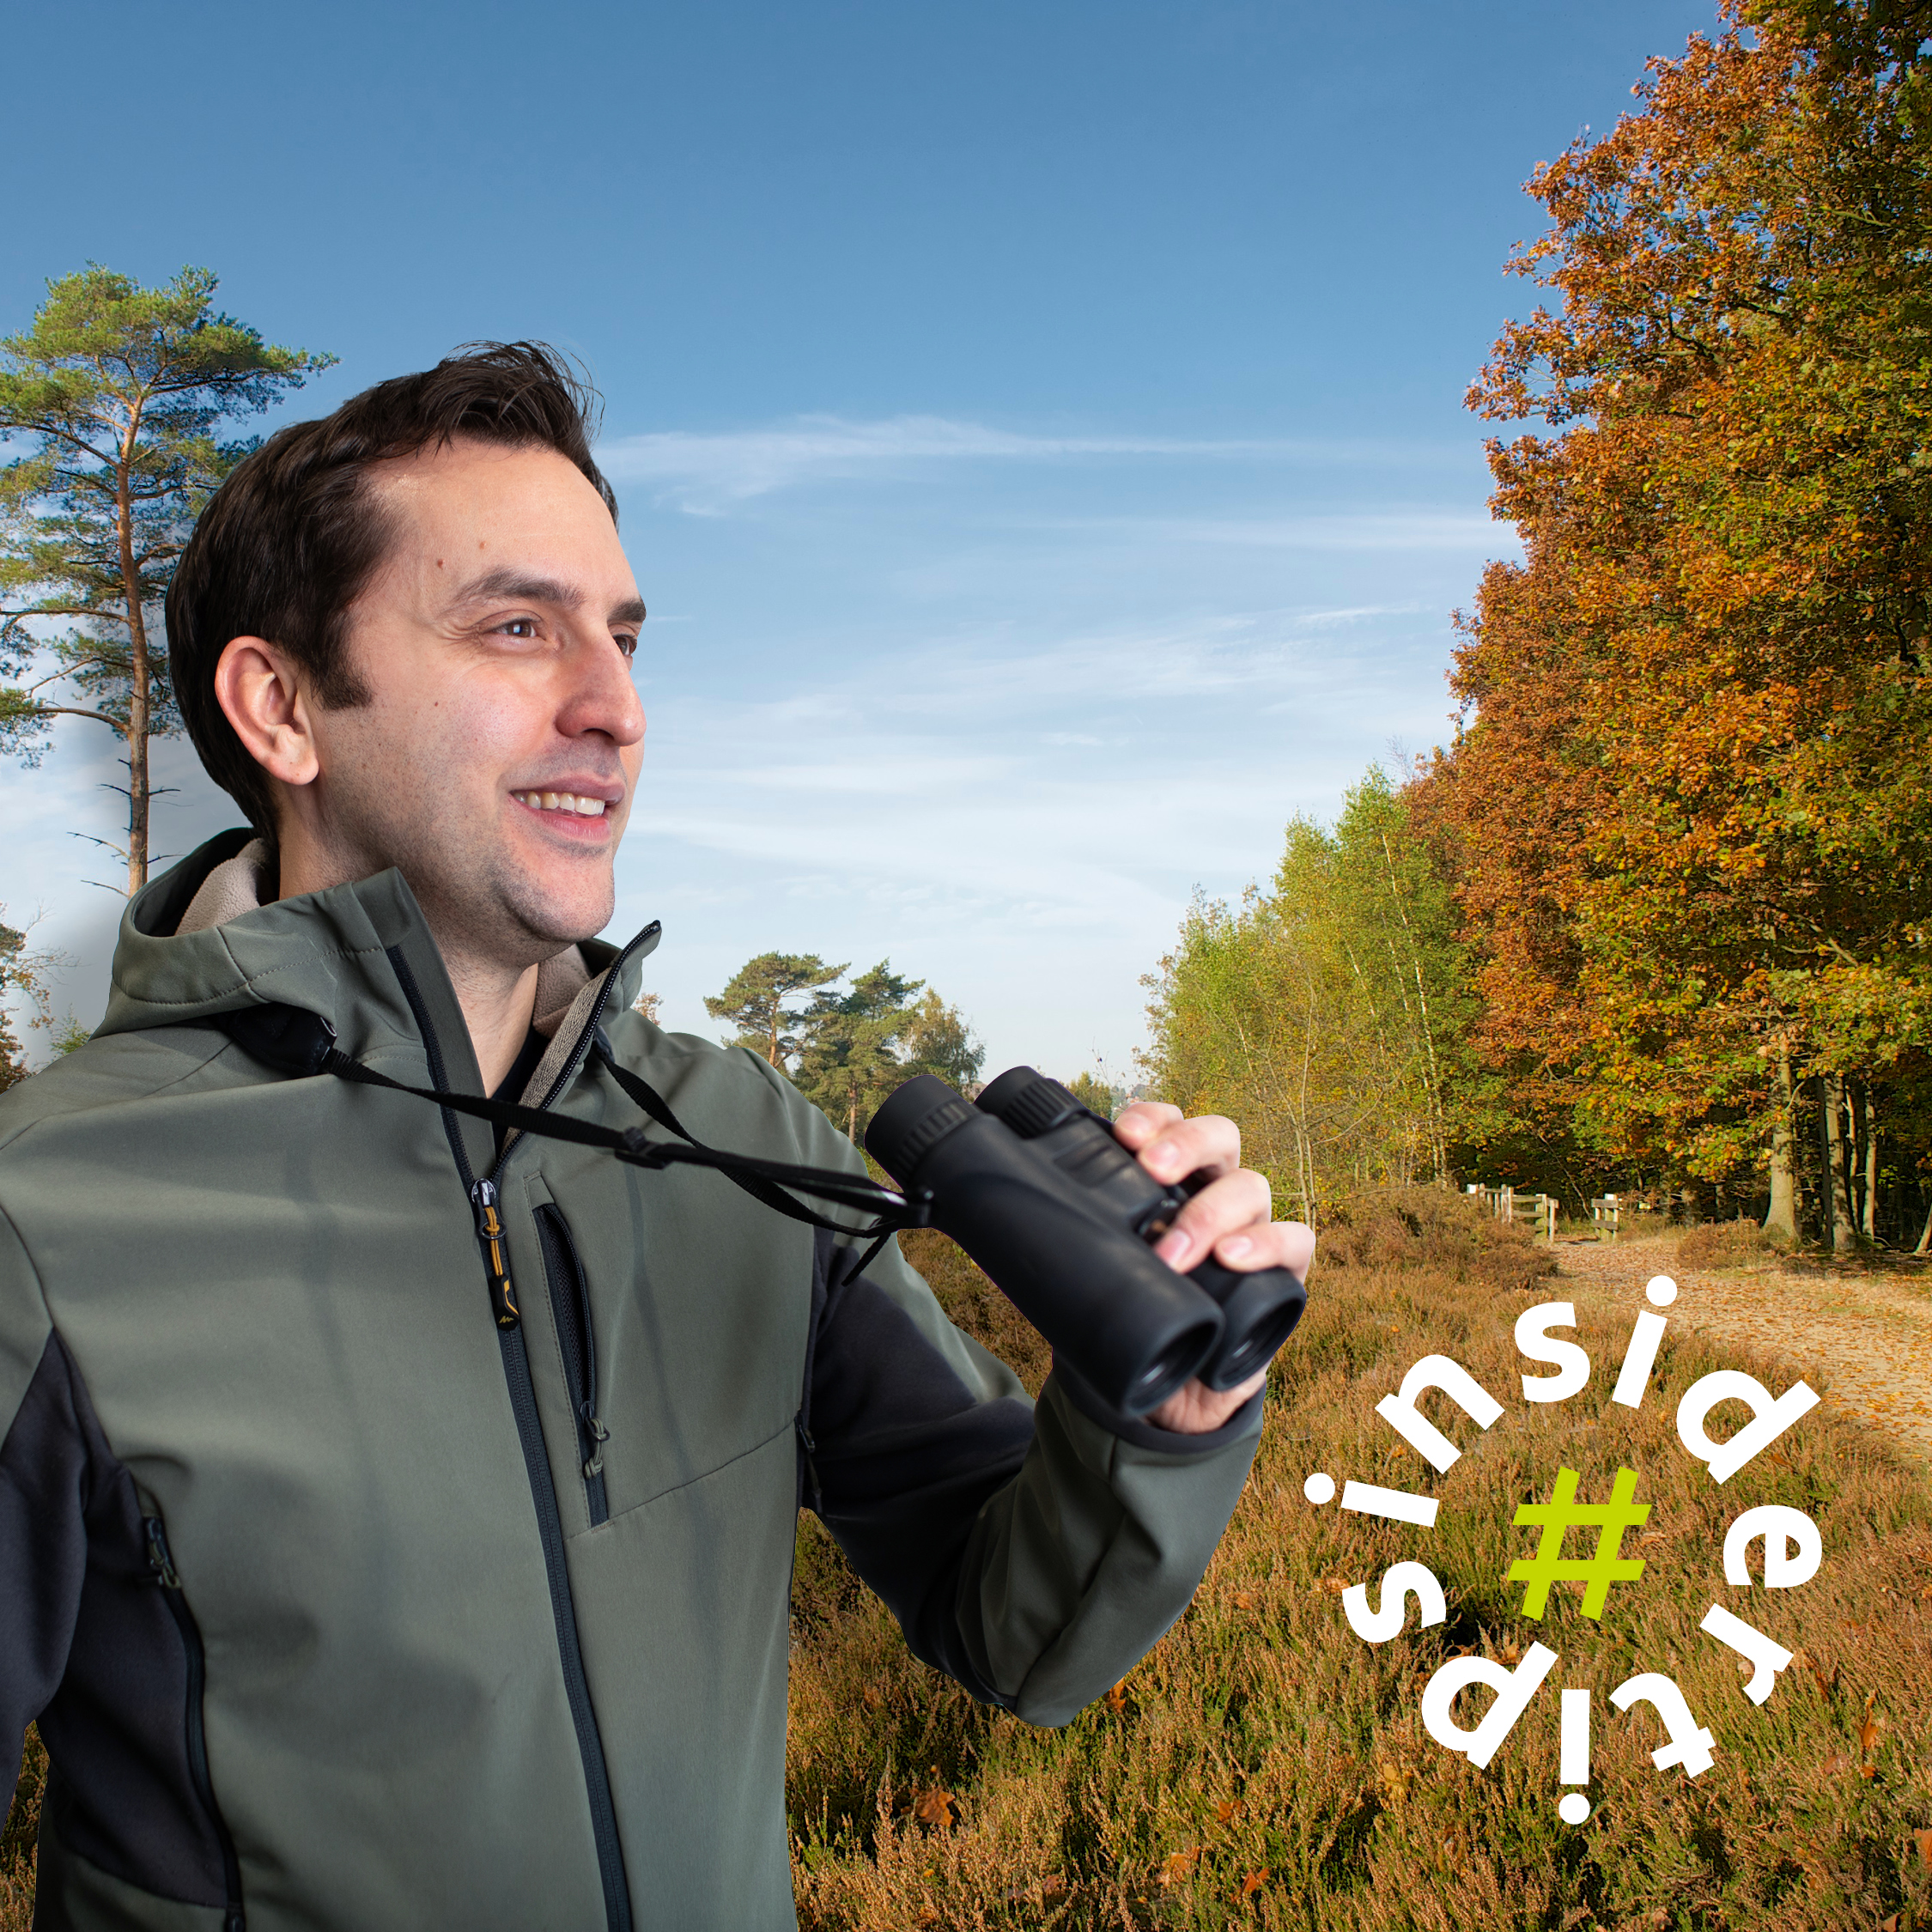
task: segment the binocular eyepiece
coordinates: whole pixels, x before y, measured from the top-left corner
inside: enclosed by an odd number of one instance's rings
[[[920,1075],[899,1086],[876,1113],[864,1137],[867,1149],[907,1193],[926,1197],[931,1222],[954,1239],[1103,1401],[1131,1418],[1146,1414],[1195,1376],[1219,1391],[1236,1387],[1265,1364],[1285,1340],[1305,1306],[1304,1287],[1282,1267],[1239,1274],[1208,1258],[1184,1276],[1155,1256],[1151,1246],[1206,1178],[1199,1175],[1172,1187],[1158,1182],[1115,1138],[1111,1127],[1057,1082],[1021,1066],[999,1076],[971,1103],[936,1076]]]

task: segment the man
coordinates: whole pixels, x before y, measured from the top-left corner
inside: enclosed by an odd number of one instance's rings
[[[37,1717],[52,1762],[40,1844],[39,1924],[76,1928],[777,1928],[793,1923],[782,1804],[788,1577],[801,1495],[896,1614],[915,1652],[1032,1722],[1060,1723],[1136,1662],[1186,1604],[1239,1492],[1260,1427],[1259,1381],[1221,1396],[1195,1384],[1138,1423],[1050,1378],[1036,1408],[1007,1370],[951,1327],[892,1247],[855,1277],[854,1249],[691,1168],[649,1173],[548,1134],[508,1133],[371,1081],[520,1101],[558,1122],[637,1128],[641,1078],[709,1145],[860,1174],[857,1151],[756,1056],[660,1030],[630,1009],[655,927],[620,951],[598,944],[640,768],[645,721],[629,672],[644,611],[589,445],[585,396],[545,349],[518,344],[465,354],[277,434],[237,470],[201,519],[167,600],[175,690],[203,762],[250,817],[133,898],[122,924],[107,1015],[94,1041],[0,1101],[0,1728],[14,1740]],[[1162,1178],[1214,1171],[1160,1248],[1175,1265],[1306,1266],[1313,1236],[1273,1224],[1229,1123],[1140,1106],[1118,1131]],[[266,1037],[307,1039],[295,1065]]]

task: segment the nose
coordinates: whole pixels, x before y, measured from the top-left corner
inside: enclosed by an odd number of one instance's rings
[[[645,733],[645,716],[641,699],[632,678],[629,662],[609,635],[586,638],[565,658],[567,683],[558,719],[559,730],[567,737],[602,736],[621,751],[638,743]]]

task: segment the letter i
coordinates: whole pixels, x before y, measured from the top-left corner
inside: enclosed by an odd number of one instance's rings
[[[1590,1690],[1587,1687],[1563,1689],[1560,1700],[1559,1783],[1588,1786],[1589,1780],[1589,1724]],[[1575,1826],[1588,1820],[1592,1808],[1589,1797],[1580,1791],[1571,1791],[1560,1799],[1558,1809],[1563,1822]]]
[[[1613,1394],[1612,1401],[1634,1408],[1640,1406],[1666,1326],[1664,1316],[1645,1310],[1637,1316]],[[1677,1285],[1671,1278],[1660,1274],[1650,1280],[1646,1288],[1646,1298],[1656,1307],[1668,1307],[1677,1297]]]

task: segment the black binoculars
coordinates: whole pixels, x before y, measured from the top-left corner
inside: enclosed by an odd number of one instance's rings
[[[878,1109],[864,1135],[867,1151],[926,1210],[929,1222],[954,1239],[1103,1400],[1128,1417],[1144,1416],[1195,1376],[1218,1391],[1236,1387],[1267,1363],[1287,1338],[1305,1306],[1305,1288],[1283,1267],[1236,1273],[1209,1257],[1184,1276],[1157,1258],[1151,1247],[1207,1177],[1198,1175],[1173,1186],[1161,1184],[1115,1139],[1110,1126],[1056,1082],[1022,1066],[999,1075],[971,1103],[936,1076],[920,1075],[899,1086]]]

